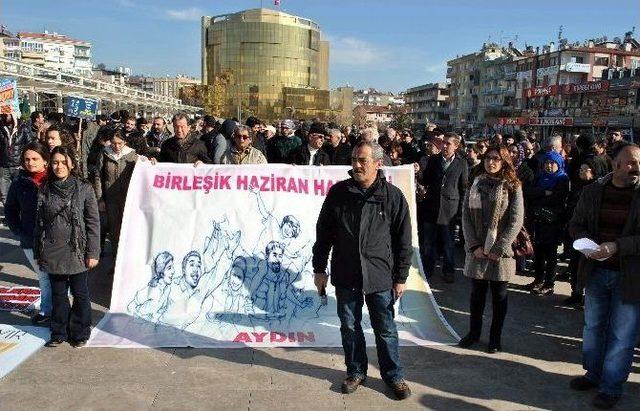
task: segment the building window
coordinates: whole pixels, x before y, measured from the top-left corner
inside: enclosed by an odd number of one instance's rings
[[[580,56],[571,56],[570,61],[573,63],[577,63],[581,64],[584,63],[584,57]]]
[[[594,63],[595,65],[604,66],[609,66],[609,57],[595,57],[595,61]]]

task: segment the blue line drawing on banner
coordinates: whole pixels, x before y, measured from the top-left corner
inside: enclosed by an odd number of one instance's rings
[[[152,277],[147,286],[137,292],[134,298],[128,305],[127,310],[131,313],[148,321],[156,323],[166,310],[167,297],[175,274],[174,261],[173,255],[167,251],[163,251],[156,255],[153,261],[152,268]]]
[[[147,286],[137,292],[127,308],[130,313],[147,321],[162,325],[167,325],[183,330],[195,323],[204,320],[222,329],[228,326],[253,328],[258,324],[280,325],[301,318],[319,318],[321,310],[325,308],[320,302],[316,303],[315,293],[304,289],[303,281],[313,279],[313,273],[307,268],[311,259],[311,249],[305,246],[292,253],[287,253],[287,245],[300,236],[300,226],[296,217],[291,215],[284,217],[274,233],[280,241],[267,237],[270,224],[278,220],[270,213],[263,219],[264,227],[253,248],[259,252],[249,253],[241,244],[241,232],[230,227],[226,215],[219,221],[213,221],[211,232],[205,239],[202,251],[191,250],[180,260],[181,275],[176,273],[173,254],[167,251],[158,252],[153,261],[151,279]],[[264,211],[264,203],[257,193],[258,202]]]
[[[295,247],[296,240],[300,238],[301,228],[299,220],[294,215],[286,215],[280,221],[268,210],[257,187],[252,186],[249,191],[255,195],[258,209],[262,219],[263,228],[259,236],[253,251],[254,255],[261,251],[262,247],[270,241],[277,241],[283,244],[285,249],[284,258],[285,264],[287,268],[291,268],[297,272],[301,272],[310,258],[305,260],[303,257],[305,253],[310,254],[310,240],[297,249]]]

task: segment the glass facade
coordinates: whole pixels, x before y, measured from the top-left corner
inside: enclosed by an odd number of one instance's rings
[[[225,80],[224,112],[215,114],[226,117],[239,115],[243,118],[252,115],[271,120],[288,116],[293,112],[297,116],[304,116],[308,113],[323,113],[329,111],[328,74],[328,43],[321,41],[319,27],[309,20],[268,9],[255,9],[233,14],[203,19],[203,84],[211,85],[224,76]]]

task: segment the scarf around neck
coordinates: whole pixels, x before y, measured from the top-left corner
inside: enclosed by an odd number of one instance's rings
[[[469,192],[469,209],[482,209],[482,194],[480,188],[481,184],[489,186],[491,198],[489,200],[491,204],[491,217],[483,246],[484,253],[488,254],[497,240],[497,228],[500,218],[500,212],[503,202],[507,196],[505,196],[506,190],[506,186],[504,181],[499,181],[490,177],[483,173],[475,179]]]
[[[37,187],[39,187],[45,182],[47,175],[47,171],[46,169],[40,172],[28,173],[28,176],[33,182]]]

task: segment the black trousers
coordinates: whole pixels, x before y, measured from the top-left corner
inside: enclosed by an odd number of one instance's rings
[[[568,267],[569,267],[570,274],[571,296],[582,296],[583,293],[581,289],[579,290],[577,286],[578,274],[578,267],[581,254],[580,252],[572,248],[569,250],[570,255],[570,259]]]
[[[80,341],[88,339],[90,335],[91,317],[91,308],[88,285],[88,272],[86,271],[81,273],[72,275],[59,275],[49,274],[52,290],[52,299],[53,306],[50,326],[52,339]],[[70,305],[68,294],[70,288],[74,304]]]
[[[544,282],[544,286],[553,286],[555,281],[556,270],[558,254],[557,253],[557,244],[534,244],[534,259],[535,281],[539,283]]]
[[[491,287],[492,303],[492,320],[490,332],[490,342],[499,344],[502,330],[507,311],[508,300],[507,293],[507,281],[496,281],[472,279],[472,287],[470,305],[470,334],[478,340],[481,334],[487,289]]]

